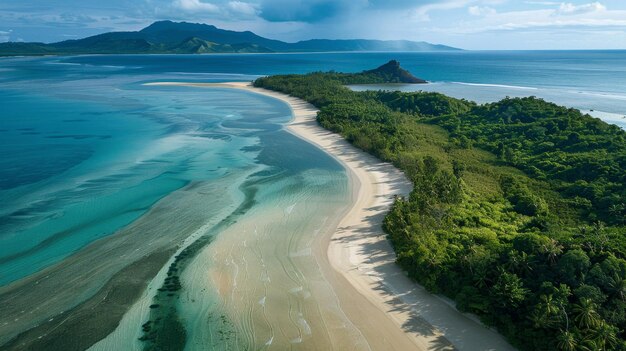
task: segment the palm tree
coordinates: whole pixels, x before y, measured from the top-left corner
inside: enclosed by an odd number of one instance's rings
[[[580,341],[578,346],[578,350],[583,351],[599,351],[599,347],[597,346],[595,342],[587,337],[584,338],[584,339]]]
[[[622,279],[618,274],[615,274],[609,285],[612,292],[615,296],[623,301],[626,301],[626,279]]]
[[[476,287],[480,289],[487,287],[489,282],[488,269],[486,266],[480,265],[482,266],[478,266],[474,273],[472,278]]]
[[[621,213],[624,209],[625,205],[623,204],[614,204],[609,207],[609,213],[613,215],[617,215]]]
[[[553,239],[549,239],[549,241],[541,247],[542,250],[544,254],[546,254],[548,260],[550,264],[554,264],[555,263],[557,258],[563,251],[563,247],[557,240]]]
[[[578,343],[573,333],[569,331],[566,331],[560,330],[560,332],[556,339],[557,341],[557,346],[559,350],[568,351],[574,351],[578,348]]]
[[[590,329],[599,325],[601,321],[601,317],[596,310],[596,307],[592,300],[588,298],[581,298],[578,304],[573,305],[572,311],[574,312],[574,319],[578,324],[579,328]]]
[[[546,314],[549,316],[556,314],[559,312],[559,305],[554,301],[552,293],[547,295],[542,295],[540,296],[540,300]]]
[[[540,302],[536,305],[534,310],[529,317],[535,328],[548,328],[553,327],[559,323],[558,315],[560,312],[560,306],[553,298],[553,294],[547,295],[540,295]],[[566,327],[566,331],[568,330]]]
[[[532,268],[530,260],[528,254],[524,252],[520,252],[516,250],[511,250],[508,255],[508,260],[506,266],[508,270],[522,275],[527,275],[532,272]]]
[[[546,317],[544,313],[539,310],[541,309],[536,308],[528,317],[528,318],[532,323],[533,327],[539,329],[546,328],[549,326],[549,322]]]
[[[626,216],[623,216],[622,213],[624,210],[626,206],[622,203],[623,204],[614,204],[609,207],[609,213],[613,216],[619,221],[622,221]]]
[[[593,330],[591,334],[591,339],[599,350],[611,350],[615,347],[618,342],[615,327],[612,326],[603,321],[599,323],[598,327]]]

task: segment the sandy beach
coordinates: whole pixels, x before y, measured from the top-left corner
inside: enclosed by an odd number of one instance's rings
[[[355,349],[388,350],[514,350],[497,332],[480,324],[475,318],[458,312],[449,301],[428,293],[421,287],[410,280],[395,262],[395,255],[382,230],[382,222],[396,195],[405,196],[409,194],[412,185],[399,170],[355,148],[341,137],[318,126],[315,107],[299,99],[278,93],[253,87],[248,83],[166,83],[148,83],[148,85],[172,85],[196,87],[216,87],[240,89],[280,99],[292,108],[294,119],[287,127],[291,133],[319,147],[343,164],[349,176],[352,189],[352,204],[335,228],[328,230],[313,243],[312,251],[325,279],[330,285],[342,311],[366,341],[366,345],[354,346]]]

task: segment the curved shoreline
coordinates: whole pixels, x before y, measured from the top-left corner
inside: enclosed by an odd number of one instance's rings
[[[326,130],[318,125],[316,119],[317,109],[304,101],[284,94],[255,87],[246,82],[223,83],[195,83],[161,82],[145,84],[202,87],[221,87],[245,90],[278,99],[288,104],[292,110],[294,118],[286,128],[293,134],[317,146],[339,161],[346,169],[353,188],[353,205],[340,222],[336,231],[329,233],[316,246],[314,250],[326,278],[333,287],[344,311],[365,337],[373,350],[451,350],[515,350],[499,334],[481,324],[470,316],[460,313],[447,301],[431,294],[408,278],[395,261],[395,254],[382,229],[383,218],[392,204],[394,195],[408,196],[413,186],[398,169],[354,147],[339,135]]]

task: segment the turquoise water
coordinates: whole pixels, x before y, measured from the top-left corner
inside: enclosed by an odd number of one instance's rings
[[[194,181],[209,181],[256,164],[279,167],[286,177],[302,168],[326,167],[339,172],[339,166],[323,153],[281,130],[283,124],[291,118],[287,105],[272,99],[229,89],[202,90],[176,87],[146,87],[137,82],[111,78],[69,81],[61,77],[46,81],[48,92],[36,87],[30,91],[23,88],[24,81],[17,81],[15,89],[3,91],[0,100],[5,107],[2,123],[2,178],[0,200],[3,204],[0,214],[0,283],[6,283],[30,274],[58,261],[93,241],[110,234],[132,222],[147,211],[158,200]],[[280,160],[277,155],[287,146],[315,163],[306,165],[288,159]]]
[[[0,285],[6,284],[57,262],[95,240],[108,236],[137,219],[163,197],[195,181],[217,179],[238,169],[261,165],[268,168],[267,177],[287,177],[311,169],[342,170],[335,162],[313,147],[281,130],[290,117],[290,111],[284,104],[271,99],[233,90],[143,86],[144,81],[248,81],[262,75],[282,73],[301,73],[319,70],[358,71],[375,67],[391,59],[397,59],[414,74],[434,83],[418,89],[437,91],[482,102],[493,101],[505,96],[537,96],[583,110],[593,110],[612,123],[626,126],[621,117],[626,111],[626,51],[594,52],[515,52],[417,53],[358,53],[165,56],[99,56],[1,59],[0,64],[0,206]]]

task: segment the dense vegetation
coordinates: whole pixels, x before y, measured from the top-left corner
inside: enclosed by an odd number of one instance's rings
[[[353,92],[342,85],[377,81],[380,77],[375,70],[359,74],[319,73],[266,77],[255,81],[256,86],[284,92],[309,101],[320,109],[317,120],[324,127],[340,134],[356,146],[396,165],[414,182],[414,189],[408,198],[397,200],[385,220],[385,228],[396,250],[397,262],[417,281],[431,291],[453,298],[460,310],[475,313],[486,323],[494,326],[516,346],[524,350],[625,350],[626,308],[626,208],[626,132],[582,113],[532,97],[511,99],[484,105],[448,97],[437,93]]]

